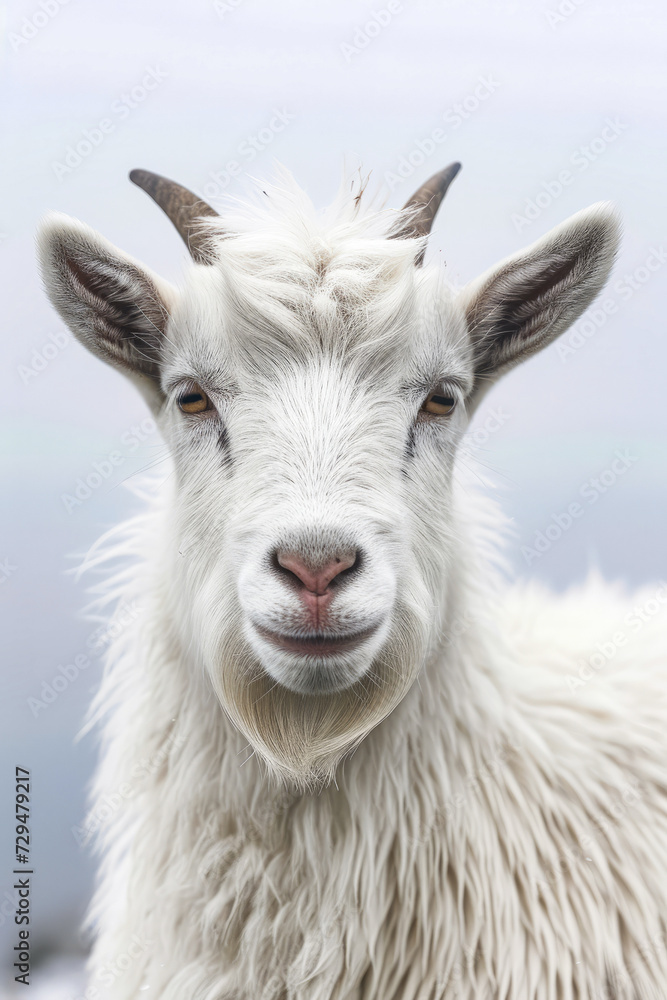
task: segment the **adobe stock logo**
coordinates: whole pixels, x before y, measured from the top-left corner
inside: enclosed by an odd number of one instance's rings
[[[108,136],[116,131],[119,122],[125,120],[168,78],[168,74],[158,66],[147,67],[140,81],[113,101],[110,108],[110,116],[98,120],[93,127],[81,129],[80,138],[66,147],[61,159],[51,161],[51,167],[57,179],[61,181],[75,170],[105,142]]]
[[[475,115],[488,99],[500,88],[501,84],[491,73],[479,77],[466,95],[442,113],[441,120],[450,130],[437,126],[427,134],[418,139],[414,139],[412,148],[399,158],[392,170],[385,171],[383,177],[385,183],[391,192],[408,178],[430,158],[436,153],[440,154],[440,146],[447,141],[451,133],[458,129]]]
[[[396,14],[401,13],[404,9],[401,0],[389,0],[386,7],[372,12],[371,18],[365,24],[356,27],[351,44],[344,42],[340,44],[340,50],[347,63],[351,63],[353,57],[360,54],[392,21]]]
[[[573,150],[568,160],[569,167],[560,170],[557,175],[541,182],[541,189],[525,202],[522,213],[512,213],[511,220],[517,233],[533,224],[553,202],[562,196],[566,188],[573,184],[578,176],[584,172],[617,141],[620,136],[629,128],[629,124],[616,117],[606,118],[600,133],[586,143]]]
[[[93,496],[95,492],[106,482],[112,479],[117,468],[125,464],[128,455],[133,454],[143,444],[157,432],[157,426],[151,417],[147,417],[138,425],[134,425],[120,437],[123,450],[116,449],[94,462],[92,470],[77,478],[71,492],[61,494],[61,500],[66,511],[71,515],[73,511]]]
[[[561,362],[565,362],[587,343],[607,321],[608,317],[618,312],[620,303],[613,297],[607,296],[596,303],[594,307],[588,310],[578,322],[573,325],[567,335],[557,342],[556,349]],[[642,263],[629,273],[625,272],[620,278],[613,283],[612,290],[621,302],[627,302],[652,279],[652,275],[667,263],[667,252],[661,244],[659,247],[651,247],[649,253]]]
[[[32,349],[29,364],[17,365],[17,372],[23,383],[25,385],[47,368],[52,361],[68,346],[72,343],[72,339],[68,332],[61,330],[48,333],[48,340],[42,343],[40,347]]]
[[[661,581],[654,594],[640,605],[636,605],[623,618],[623,629],[619,629],[597,642],[595,648],[586,659],[577,661],[578,670],[576,675],[568,675],[566,681],[571,694],[585,686],[592,680],[600,676],[600,672],[613,660],[618,650],[623,647],[657,615],[664,615],[667,611],[667,583]]]
[[[12,49],[16,52],[31,41],[37,34],[53,20],[64,5],[68,4],[71,0],[40,0],[39,9],[34,11],[31,15],[23,17],[19,32],[9,32],[8,38]]]
[[[552,549],[553,545],[586,513],[587,507],[578,501],[569,502],[566,510],[553,514],[551,522],[541,531],[536,531],[532,546],[525,545],[521,546],[521,553],[528,566]],[[616,450],[610,465],[601,472],[587,480],[579,489],[579,494],[589,507],[593,505],[616,484],[639,459],[627,450]]]

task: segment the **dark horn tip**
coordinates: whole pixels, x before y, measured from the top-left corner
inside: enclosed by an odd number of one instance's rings
[[[436,214],[441,203],[447,192],[450,185],[461,169],[461,162],[455,161],[432,176],[425,182],[421,186],[403,206],[403,210],[410,210],[410,215],[405,223],[398,231],[394,233],[392,238],[415,238],[427,236],[430,232]],[[423,247],[418,253],[415,259],[415,264],[420,267],[424,258],[425,248]]]
[[[439,186],[445,186],[445,190],[448,185],[453,181],[460,171],[462,167],[462,163],[455,161],[445,167],[431,178],[427,184],[435,183]]]
[[[206,232],[201,232],[200,220],[204,217],[217,217],[218,213],[194,193],[178,183],[153,172],[141,169],[133,169],[129,174],[129,179],[148,194],[158,205],[172,222],[187,246],[196,263],[211,263],[210,250]]]
[[[161,178],[153,172],[143,169],[134,169],[129,172],[129,178],[131,182],[143,189],[148,185],[162,178]]]

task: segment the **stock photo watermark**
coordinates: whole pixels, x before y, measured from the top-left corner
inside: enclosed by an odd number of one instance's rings
[[[556,345],[558,355],[563,364],[585,345],[606,323],[609,317],[618,312],[620,303],[625,303],[632,299],[636,293],[650,281],[653,275],[662,268],[667,260],[667,252],[661,247],[651,247],[643,263],[614,282],[612,287],[618,299],[607,297],[586,313]]]
[[[28,385],[30,381],[43,372],[73,341],[71,335],[63,330],[58,330],[48,334],[48,339],[38,348],[32,347],[30,360],[25,364],[18,365],[16,370],[24,385]]]
[[[442,120],[448,129],[437,126],[427,135],[415,141],[411,150],[399,158],[393,169],[384,172],[383,179],[390,192],[412,176],[417,169],[436,153],[441,145],[446,142],[450,134],[458,129],[477,112],[482,105],[500,88],[501,84],[491,73],[480,77],[465,97],[442,113]]]
[[[595,993],[590,1000],[617,1000],[622,996],[639,996],[635,991],[635,985],[639,962],[647,965],[656,956],[663,955],[667,946],[665,930],[661,929],[637,946],[638,960],[628,964],[624,970],[617,969],[608,974],[606,983],[602,990]]]
[[[4,559],[0,560],[0,584],[6,583],[14,574],[18,568],[15,564],[13,564],[8,556],[5,556]]]
[[[606,152],[629,127],[628,123],[622,122],[618,116],[606,119],[600,133],[587,143],[583,144],[573,151],[568,160],[570,166],[560,170],[555,177],[541,182],[540,190],[531,198],[526,200],[522,213],[513,213],[511,217],[512,224],[518,233],[530,226],[557,200],[561,197],[565,190],[602,155]]]
[[[409,838],[410,847],[413,852],[427,843],[435,831],[447,821],[452,813],[462,809],[471,798],[479,794],[485,785],[498,780],[503,768],[520,753],[520,747],[513,744],[505,743],[498,746],[495,752],[490,756],[484,759],[475,770],[469,770],[464,777],[462,790],[452,796],[439,806],[431,820],[422,825],[417,835]]]
[[[340,43],[340,50],[347,64],[351,63],[354,57],[362,53],[392,22],[396,15],[403,12],[404,8],[401,0],[389,0],[385,7],[372,12],[370,18],[362,25],[356,25],[351,41]]]
[[[100,626],[89,635],[86,641],[86,652],[79,652],[72,658],[71,662],[58,666],[55,673],[50,679],[42,682],[38,697],[34,696],[27,697],[27,705],[35,718],[55,702],[91,665],[94,657],[100,656],[107,646],[141,615],[143,609],[134,602],[128,603],[123,601],[110,621]]]
[[[571,874],[578,867],[585,867],[595,872],[595,859],[591,856],[596,849],[604,853],[604,841],[612,827],[618,826],[630,812],[630,808],[643,799],[641,787],[638,781],[632,781],[619,788],[615,797],[606,807],[605,811],[590,817],[590,825],[585,832],[564,849],[554,864],[550,864],[539,881],[552,886],[566,875]]]
[[[459,453],[468,457],[472,457],[487,444],[491,437],[505,425],[511,416],[501,405],[490,410],[481,422],[481,426],[477,426],[474,430],[467,431],[460,440]]]
[[[667,609],[667,583],[661,581],[653,596],[649,598],[641,605],[636,605],[626,615],[623,622],[625,628],[614,631],[610,636],[596,643],[596,648],[583,662],[579,660],[579,668],[576,675],[567,675],[566,680],[570,692],[574,694],[600,675],[602,670],[613,660],[619,649],[623,648],[644,626],[659,614],[664,614]]]
[[[60,182],[81,166],[104,142],[109,135],[115,132],[120,122],[125,120],[168,78],[168,74],[158,66],[146,68],[140,81],[112,102],[109,115],[101,119],[90,128],[83,128],[79,139],[67,146],[61,159],[51,161],[51,169]]]
[[[214,0],[213,6],[219,18],[224,18],[227,14],[232,13],[245,3],[245,0]]]
[[[113,959],[106,962],[95,971],[94,980],[83,993],[71,1000],[95,1000],[107,993],[107,988],[111,987],[141,958],[147,953],[152,942],[145,939],[138,934],[134,934],[130,939],[126,948]]]
[[[213,200],[220,197],[233,180],[242,173],[244,165],[253,162],[275,139],[291,123],[296,120],[296,116],[283,108],[274,108],[272,115],[267,124],[255,133],[250,134],[237,145],[234,158],[227,161],[221,169],[209,172],[209,178],[197,193],[206,199]]]
[[[586,512],[593,505],[616,484],[639,459],[630,453],[628,449],[622,450],[618,449],[609,466],[583,484],[579,490],[579,494],[586,502],[586,506],[578,501],[571,501],[565,510],[553,514],[550,523],[542,530],[536,530],[532,546],[523,545],[520,552],[528,566],[548,552],[553,546]]]
[[[554,28],[567,21],[587,0],[561,0],[556,6],[544,12],[545,17],[550,27]]]
[[[93,810],[89,813],[83,826],[74,825],[71,829],[72,836],[80,847],[89,843],[91,838],[110,822],[124,804],[134,798],[138,793],[144,780],[159,771],[167,761],[172,751],[181,748],[187,741],[187,736],[172,734],[161,748],[151,755],[140,759],[134,764],[128,774],[128,780],[122,783],[114,790],[102,796],[95,804]]]
[[[17,765],[14,770],[15,786],[14,802],[15,838],[15,850],[12,874],[16,877],[12,887],[15,892],[16,906],[14,913],[14,931],[16,943],[13,947],[13,969],[17,971],[14,977],[15,982],[30,986],[31,965],[34,948],[30,943],[31,923],[31,900],[32,878],[35,872],[31,852],[32,845],[30,824],[31,816],[31,773],[29,769]]]
[[[128,457],[157,432],[157,424],[150,418],[145,418],[140,424],[134,425],[121,435],[120,441],[123,446],[123,451],[115,449],[93,463],[93,467],[91,471],[77,478],[71,492],[61,494],[61,501],[67,513],[71,515],[73,511],[80,507],[97,492],[104,483],[110,481],[114,475],[116,469],[124,465]]]
[[[31,41],[54,19],[63,7],[69,4],[72,0],[41,0],[37,7],[32,14],[23,17],[19,30],[9,33],[8,40],[15,53]]]

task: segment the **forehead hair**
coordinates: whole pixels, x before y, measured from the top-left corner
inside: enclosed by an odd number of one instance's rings
[[[174,321],[174,337],[193,363],[209,361],[223,348],[250,361],[264,356],[267,364],[312,359],[315,354],[376,365],[396,364],[408,353],[418,352],[426,336],[451,334],[458,341],[460,336],[442,268],[415,268],[415,258],[424,244],[422,239],[391,238],[405,223],[405,213],[365,208],[362,197],[344,188],[330,208],[320,213],[288,174],[278,184],[260,187],[250,203],[231,203],[222,220],[217,216],[205,221],[213,265],[193,266]]]

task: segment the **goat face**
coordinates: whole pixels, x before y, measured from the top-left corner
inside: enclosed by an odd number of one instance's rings
[[[223,664],[230,632],[242,634],[257,663],[276,684],[301,695],[334,694],[360,682],[370,690],[381,682],[373,667],[381,654],[403,664],[402,634],[420,635],[409,662],[420,657],[436,620],[448,548],[450,482],[456,440],[466,424],[465,399],[472,385],[472,368],[463,322],[444,300],[424,318],[411,258],[399,273],[394,262],[377,310],[366,283],[341,304],[327,289],[340,281],[334,261],[314,292],[287,283],[279,294],[293,304],[280,329],[274,318],[274,300],[246,275],[246,295],[264,315],[247,319],[247,302],[235,305],[228,297],[229,277],[223,270],[203,273],[207,286],[174,313],[167,336],[169,346],[164,371],[166,394],[163,423],[177,464],[176,517],[182,568],[194,563],[200,581],[186,586],[187,602],[198,609],[196,633],[220,638],[215,660]],[[196,302],[207,303],[206,316],[198,312]],[[232,282],[238,297],[242,276]],[[213,320],[211,302],[221,305]]]
[[[202,256],[181,294],[78,223],[58,217],[45,225],[41,239],[44,274],[53,301],[79,340],[134,379],[152,406],[172,452],[175,471],[169,513],[168,577],[173,616],[183,648],[202,662],[225,709],[276,772],[306,782],[331,775],[339,758],[384,718],[409,690],[444,624],[453,533],[452,484],[456,447],[475,404],[493,378],[554,338],[575,319],[603,284],[613,258],[618,226],[609,210],[595,206],[455,295],[444,288],[438,269],[416,269],[424,245],[419,231],[382,238],[377,217],[358,218],[353,210],[327,228],[289,194],[272,191],[272,208],[229,239],[211,222]]]

